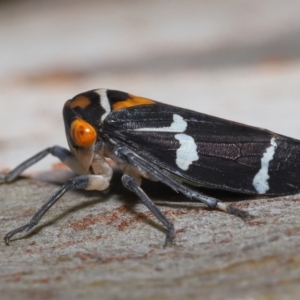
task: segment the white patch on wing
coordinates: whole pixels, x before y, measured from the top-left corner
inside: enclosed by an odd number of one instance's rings
[[[269,169],[269,162],[273,159],[277,145],[276,140],[277,139],[273,137],[270,141],[270,145],[266,150],[263,155],[261,159],[261,168],[258,172],[253,179],[253,185],[256,190],[259,194],[264,194],[269,190],[269,186],[268,181],[270,177],[268,173]]]
[[[174,136],[180,143],[180,147],[176,151],[176,163],[179,168],[186,171],[189,167],[192,162],[198,160],[199,158],[197,151],[197,146],[193,138],[188,135],[183,133],[186,129],[188,124],[181,116],[177,114],[173,114],[173,121],[169,127],[147,128],[139,128],[134,131],[161,132],[179,133]]]
[[[111,111],[111,109],[109,101],[107,95],[107,89],[103,88],[94,91],[100,95],[100,105],[104,108],[105,112],[101,117],[101,120],[102,122]]]
[[[176,134],[175,137],[179,142],[180,143],[180,147],[176,152],[176,163],[180,169],[187,171],[189,167],[192,162],[198,160],[199,158],[197,151],[197,146],[194,140],[191,136],[184,134]]]
[[[186,131],[187,123],[180,115],[174,114],[173,117],[173,122],[169,127],[147,128],[138,128],[134,130],[137,131],[144,131],[161,132],[171,132],[178,133]]]

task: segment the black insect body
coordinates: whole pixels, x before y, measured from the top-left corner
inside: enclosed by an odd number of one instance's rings
[[[198,191],[194,186],[200,186],[248,194],[277,195],[293,194],[300,191],[299,169],[300,165],[300,141],[261,129],[214,117],[189,110],[168,105],[115,90],[99,89],[80,94],[65,103],[63,114],[67,139],[71,151],[58,146],[47,148],[26,161],[0,179],[0,182],[9,182],[13,180],[26,169],[49,154],[57,157],[79,175],[65,183],[40,209],[27,224],[6,234],[5,239],[7,245],[15,234],[32,229],[56,201],[69,189],[106,190],[109,186],[113,171],[106,159],[112,159],[123,172],[122,181],[125,187],[136,194],[140,199],[163,224],[167,229],[165,245],[173,244],[174,226],[154,204],[140,187],[143,178],[162,182],[176,191],[195,201],[199,201],[210,207],[225,211],[245,219],[250,217],[248,212],[240,210]]]

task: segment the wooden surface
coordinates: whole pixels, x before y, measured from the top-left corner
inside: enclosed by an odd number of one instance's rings
[[[237,207],[248,210],[256,218],[246,223],[239,219],[221,212],[208,210],[200,204],[175,202],[183,198],[158,185],[148,184],[145,188],[153,199],[166,198],[173,202],[159,205],[163,212],[174,222],[176,230],[176,246],[163,249],[164,230],[147,209],[140,204],[134,204],[135,198],[121,187],[118,176],[113,181],[112,192],[106,195],[94,192],[69,192],[50,211],[32,233],[20,235],[13,239],[10,246],[0,243],[1,299],[19,298],[26,299],[80,299],[84,297],[91,299],[178,299],[186,298],[193,299],[297,299],[300,292],[299,278],[300,270],[300,200],[299,196],[270,199],[245,200],[234,203]],[[32,215],[51,194],[56,190],[57,186],[29,179],[22,179],[13,184],[0,186],[1,214],[1,236],[11,230],[28,222]]]

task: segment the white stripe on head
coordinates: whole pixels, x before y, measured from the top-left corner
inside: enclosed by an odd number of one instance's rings
[[[103,108],[105,111],[105,113],[101,116],[101,120],[102,122],[111,111],[111,107],[107,96],[107,89],[103,88],[101,88],[95,91],[100,97],[100,104]]]
[[[175,114],[173,114],[173,121],[169,127],[147,128],[138,128],[134,130],[136,131],[163,132],[167,132],[180,133],[185,131],[187,126],[187,122],[179,115]]]
[[[185,134],[176,134],[175,137],[179,142],[180,143],[180,147],[176,152],[176,163],[180,169],[187,171],[189,167],[192,162],[198,160],[199,158],[197,151],[197,146],[194,139],[192,137]]]
[[[271,141],[270,139],[270,144],[271,144],[266,150],[263,155],[261,159],[261,167],[260,169],[253,179],[253,185],[256,190],[258,194],[264,194],[269,190],[269,186],[268,181],[270,177],[268,173],[269,169],[269,163],[273,158],[277,147],[276,138],[272,137]]]

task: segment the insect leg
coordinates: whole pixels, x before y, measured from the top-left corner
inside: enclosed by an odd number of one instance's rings
[[[45,157],[49,154],[51,154],[59,159],[66,164],[72,169],[76,172],[79,168],[79,163],[78,165],[77,161],[70,151],[62,147],[58,146],[54,146],[52,147],[46,148],[46,149],[38,153],[25,161],[18,166],[7,174],[1,177],[0,178],[0,183],[10,182],[12,181],[17,177],[25,170],[39,161]]]
[[[166,217],[155,205],[146,194],[140,187],[135,179],[130,176],[126,174],[125,173],[122,177],[122,181],[124,186],[129,190],[135,193],[142,201],[147,207],[167,229],[167,232],[164,246],[169,246],[173,244],[174,228],[174,227],[173,223],[169,221]]]
[[[209,207],[214,209],[218,209],[220,210],[239,217],[245,220],[250,219],[252,216],[246,211],[238,209],[229,204],[225,203],[221,201],[216,198],[208,196],[200,192],[194,190],[186,186],[183,186],[183,188],[179,190],[188,197],[194,200],[199,201],[205,204]]]
[[[51,196],[49,200],[39,209],[28,223],[16,229],[11,231],[5,235],[4,240],[7,245],[9,244],[10,240],[15,234],[30,230],[37,225],[46,212],[69,190],[74,189],[99,190],[105,190],[109,185],[109,180],[111,180],[106,177],[101,175],[80,175],[69,180]]]
[[[145,162],[143,159],[136,155],[126,147],[120,147],[115,149],[115,153],[119,156],[124,159],[125,158],[130,163],[141,168],[155,177],[160,181],[170,187],[174,190],[182,193],[190,199],[199,201],[212,208],[218,209],[237,216],[243,219],[248,219],[252,216],[248,212],[238,209],[215,198],[206,195],[200,192],[196,191],[177,180],[169,174],[160,169],[156,165],[149,161]]]

